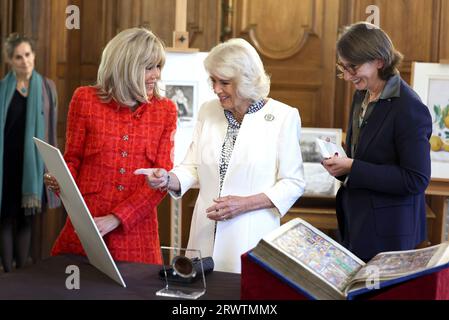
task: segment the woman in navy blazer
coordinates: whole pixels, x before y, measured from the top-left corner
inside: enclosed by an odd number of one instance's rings
[[[403,57],[394,47],[389,37],[384,31],[372,24],[361,22],[348,27],[337,42],[338,61],[337,65],[343,79],[354,84],[356,91],[353,98],[346,143],[348,157],[335,156],[323,161],[323,165],[329,173],[344,182],[337,193],[337,216],[342,243],[363,260],[369,260],[379,252],[388,251],[413,249],[426,239],[426,226],[425,191],[430,179],[430,147],[429,140],[432,129],[432,123],[429,111],[416,94],[400,77],[397,68]]]

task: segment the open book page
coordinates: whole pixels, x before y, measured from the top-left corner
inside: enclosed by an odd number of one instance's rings
[[[371,277],[373,268],[379,272],[379,280],[385,280],[392,279],[411,274],[447,263],[449,262],[449,255],[448,242],[426,248],[413,250],[390,252],[384,252],[377,255],[367,263],[365,267],[361,269],[354,278],[352,282],[363,281]]]
[[[327,141],[321,138],[316,138],[316,142],[319,148],[321,154],[324,159],[332,157],[336,154],[337,152],[339,157],[347,157],[347,156],[342,146],[329,141]]]
[[[342,292],[352,278],[365,263],[329,237],[325,235],[317,229],[300,219],[295,219],[281,227],[278,232],[270,234],[268,237],[263,238],[292,259],[303,265],[306,269],[315,274],[331,286]]]

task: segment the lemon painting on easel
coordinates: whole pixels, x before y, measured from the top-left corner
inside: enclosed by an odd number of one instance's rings
[[[413,88],[427,107],[432,119],[432,133],[429,141],[431,164],[431,178],[442,180],[449,182],[449,63],[440,63],[412,62],[412,75],[411,82]]]
[[[435,105],[433,106],[434,112],[433,127],[433,132],[431,137],[429,141],[431,146],[431,150],[434,152],[449,152],[449,104],[445,106]]]

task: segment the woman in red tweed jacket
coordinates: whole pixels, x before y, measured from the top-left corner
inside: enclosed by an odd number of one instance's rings
[[[96,86],[92,87],[81,87],[76,90],[71,102],[67,122],[66,144],[64,157],[105,242],[115,260],[148,263],[161,263],[160,247],[156,207],[166,193],[160,190],[152,190],[146,186],[145,177],[132,174],[137,168],[150,167],[172,169],[172,159],[173,139],[176,128],[177,111],[173,102],[160,96],[157,89],[157,84],[165,58],[164,48],[159,39],[149,30],[142,28],[132,28],[121,32],[109,42],[103,53]],[[69,219],[67,221],[52,250],[52,255],[71,253],[84,255],[84,251]],[[58,191],[59,187],[54,177],[46,175],[45,181],[48,188]]]

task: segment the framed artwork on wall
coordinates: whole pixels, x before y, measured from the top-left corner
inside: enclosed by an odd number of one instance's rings
[[[196,114],[198,110],[197,100],[198,92],[198,86],[197,82],[177,81],[164,81],[165,89],[165,96],[170,99],[174,102],[177,108],[178,112],[178,120],[182,123],[188,122],[192,122],[196,118]]]
[[[327,172],[321,164],[322,158],[319,148],[316,142],[316,138],[324,139],[329,138],[329,141],[341,145],[342,141],[342,129],[324,128],[311,128],[303,127],[301,130],[301,139],[300,143],[302,156],[304,165],[304,171],[306,182],[306,188],[304,196],[317,197],[335,197],[336,194],[340,185],[340,181],[336,179]]]
[[[449,180],[449,64],[431,63],[424,63],[414,62],[412,66],[412,86],[424,103],[429,109],[429,111],[432,116],[432,135],[430,139],[431,153],[431,177],[438,179]]]

